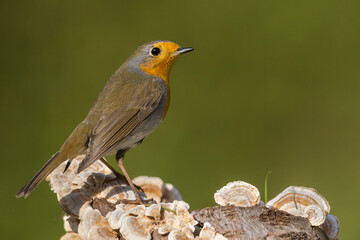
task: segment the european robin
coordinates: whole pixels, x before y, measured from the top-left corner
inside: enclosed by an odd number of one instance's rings
[[[118,163],[136,197],[135,201],[140,203],[144,202],[140,197],[125,168],[123,162],[125,153],[130,149],[141,143],[145,137],[155,130],[165,117],[169,106],[170,96],[169,77],[172,66],[179,55],[194,50],[193,48],[181,48],[178,44],[168,41],[153,41],[140,46],[120,67],[112,76],[98,97],[84,120],[76,127],[62,146],[22,189],[15,196],[25,198],[61,163],[68,160],[64,172],[75,157],[79,155],[86,154],[78,169],[78,173],[90,166],[95,161],[100,159],[106,164],[105,155],[115,154]]]

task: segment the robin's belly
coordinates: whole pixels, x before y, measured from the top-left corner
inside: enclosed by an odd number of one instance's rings
[[[114,151],[108,154],[114,154],[119,150],[121,150],[135,147],[135,146],[154,131],[159,125],[162,122],[163,118],[163,113],[165,106],[165,100],[161,100],[160,104],[154,112],[152,112],[150,116],[133,130],[132,132],[121,141],[120,141],[114,149]]]

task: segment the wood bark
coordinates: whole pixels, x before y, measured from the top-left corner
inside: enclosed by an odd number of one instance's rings
[[[193,211],[192,213],[197,221],[201,224],[208,222],[215,228],[216,232],[221,233],[222,235],[230,240],[246,240],[259,239],[273,240],[277,239],[302,240],[319,240],[328,239],[322,231],[317,227],[312,227],[309,221],[305,218],[294,216],[283,211],[261,205],[256,205],[256,206],[248,208],[232,206],[224,206],[210,207]]]

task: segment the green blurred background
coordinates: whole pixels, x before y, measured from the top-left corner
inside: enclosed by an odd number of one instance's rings
[[[51,156],[61,145],[73,129],[85,116],[96,97],[112,74],[136,47],[150,40],[165,39],[196,48],[194,52],[181,57],[175,65],[171,75],[172,98],[169,112],[163,124],[138,147],[128,154],[125,162],[131,176],[147,175],[160,177],[178,187],[192,209],[215,205],[213,198],[214,192],[230,181],[244,180],[258,187],[263,195],[265,174],[271,169],[269,184],[269,199],[290,185],[301,185],[315,188],[330,201],[331,213],[339,217],[341,224],[341,238],[346,239],[360,239],[359,207],[360,189],[360,5],[360,1],[257,1],[253,0],[213,1],[84,1],[51,1],[40,0],[36,1],[0,1],[1,35],[1,86],[0,91],[1,127],[1,198],[2,214],[1,223],[2,239],[59,239],[63,232],[62,210],[45,182],[25,200],[15,198],[15,193]]]

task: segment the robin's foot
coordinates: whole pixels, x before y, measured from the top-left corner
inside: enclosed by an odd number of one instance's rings
[[[119,180],[120,182],[124,182],[128,185],[131,186],[131,185],[128,181],[126,177],[117,171],[108,163],[104,157],[103,156],[100,160],[101,162],[109,168],[116,177],[114,178],[109,179],[105,180],[104,184],[106,183],[110,183],[110,182]],[[144,193],[143,189],[139,186],[135,184],[134,185],[138,191],[140,191]]]
[[[104,184],[113,182],[114,181],[118,181],[123,182],[129,186],[130,186],[130,185],[127,180],[125,176],[118,172],[113,172],[116,177],[114,178],[110,178],[105,180],[104,183]],[[134,185],[138,191],[142,192],[143,194],[144,192],[144,190],[139,186],[135,184]]]
[[[116,158],[119,166],[124,174],[125,178],[126,178],[129,185],[134,194],[136,199],[134,200],[125,200],[129,203],[138,204],[148,204],[149,202],[153,202],[153,200],[152,199],[148,200],[145,200],[141,198],[138,191],[136,186],[135,185],[132,181],[123,164],[124,158],[124,151],[118,151],[116,155]]]

